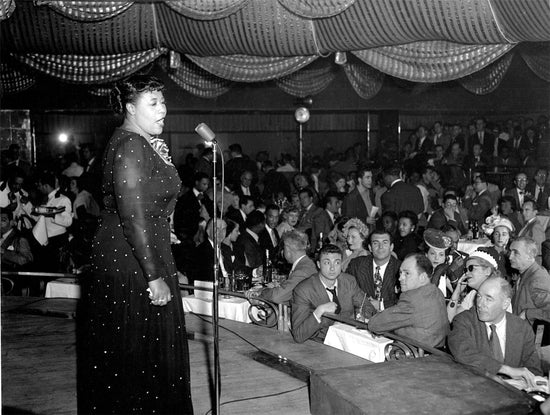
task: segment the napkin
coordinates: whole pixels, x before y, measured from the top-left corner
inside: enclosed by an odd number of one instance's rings
[[[33,235],[35,238],[40,244],[44,246],[48,244],[48,235],[46,225],[46,220],[45,216],[41,215],[32,230]]]

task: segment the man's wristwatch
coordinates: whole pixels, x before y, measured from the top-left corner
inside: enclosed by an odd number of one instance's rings
[[[449,304],[450,308],[454,308],[456,305],[456,301],[452,300],[451,300]]]

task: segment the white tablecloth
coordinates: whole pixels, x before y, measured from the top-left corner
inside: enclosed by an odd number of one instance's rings
[[[45,298],[80,298],[81,294],[81,288],[79,284],[75,280],[69,279],[58,280],[54,280],[47,283],[45,293]]]
[[[385,355],[384,351],[386,346],[394,341],[382,336],[374,336],[367,330],[360,330],[351,326],[337,322],[329,327],[324,343],[325,344],[350,353],[376,363],[385,362]]]
[[[234,297],[224,298],[220,297],[218,310],[219,312],[219,317],[242,322],[250,323],[251,321],[248,315],[248,310],[251,304],[245,299]],[[210,316],[212,315],[212,300],[208,299],[197,298],[194,296],[182,297],[184,311]]]
[[[491,243],[489,239],[481,239],[469,240],[464,240],[460,239],[458,243],[458,250],[467,254],[469,254],[476,250],[478,247],[482,247],[491,246]]]

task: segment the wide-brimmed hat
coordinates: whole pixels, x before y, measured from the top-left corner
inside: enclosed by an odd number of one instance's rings
[[[437,250],[445,250],[452,246],[452,241],[450,237],[446,235],[443,231],[432,228],[429,228],[424,231],[424,235],[423,235],[425,243],[430,247]]]
[[[499,215],[494,215],[496,216],[491,216],[487,217],[485,221],[486,223],[482,225],[482,229],[486,235],[491,235],[496,227],[501,226],[506,227],[511,233],[515,233],[515,228],[511,221],[507,218]]]

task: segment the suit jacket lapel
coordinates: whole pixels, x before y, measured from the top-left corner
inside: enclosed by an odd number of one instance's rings
[[[318,275],[317,275],[312,278],[314,278],[313,283],[314,283],[315,291],[322,304],[325,303],[329,302],[330,300],[329,296],[323,284],[322,284]]]
[[[390,260],[386,268],[383,278],[382,287],[381,291],[382,293],[387,291],[391,287],[395,270],[394,269],[395,261],[393,257],[390,257]]]

